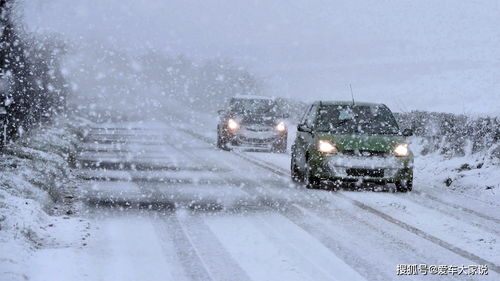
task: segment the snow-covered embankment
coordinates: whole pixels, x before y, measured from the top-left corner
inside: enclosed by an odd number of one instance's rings
[[[5,146],[0,155],[0,280],[23,280],[27,278],[24,274],[28,265],[29,256],[37,249],[53,247],[75,246],[82,244],[81,239],[87,224],[84,220],[71,216],[76,212],[72,194],[76,187],[76,181],[72,173],[71,165],[77,151],[79,136],[77,128],[67,121],[56,121],[53,125],[36,129],[16,142]],[[66,223],[60,223],[63,219]]]

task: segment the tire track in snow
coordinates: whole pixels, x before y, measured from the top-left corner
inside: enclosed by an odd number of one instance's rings
[[[468,251],[464,250],[449,243],[416,227],[412,226],[385,213],[367,205],[355,199],[346,196],[340,193],[335,193],[335,195],[351,202],[358,207],[373,214],[374,214],[383,219],[425,239],[437,245],[453,252],[467,259],[475,262],[478,264],[485,264],[495,272],[500,273],[500,266],[486,259],[480,257]],[[258,159],[252,159],[253,157],[246,155],[242,155],[242,153],[235,153],[239,156],[251,163],[275,173],[276,174],[282,176],[290,176],[283,169],[265,161]],[[469,209],[453,205],[439,200],[439,201],[457,209],[465,211],[472,214],[479,214],[480,217],[488,219],[492,217],[481,214]],[[421,204],[420,205],[427,207]]]
[[[361,275],[372,281],[374,276],[381,276],[381,278],[375,280],[390,280],[389,276],[372,270],[375,267],[364,267],[367,269]],[[359,257],[358,259],[351,259],[351,262],[345,263],[348,265],[347,269],[341,268],[343,272],[348,272],[350,271],[358,273],[358,269],[360,264],[369,264],[367,260],[364,260],[360,263]],[[331,243],[323,243],[318,237],[313,235],[308,231],[306,231],[310,237],[320,242],[324,247],[330,251],[333,256],[337,257],[338,247],[331,246]],[[255,188],[246,188],[243,190],[251,196],[258,197],[267,197],[264,193]],[[267,209],[283,216],[283,208],[271,205],[260,206],[262,208]],[[258,186],[262,183],[249,179],[245,177],[240,180],[245,182],[247,186]],[[266,237],[272,241],[276,241],[267,229],[262,229],[265,226],[260,226],[261,230]],[[304,260],[308,265],[308,267],[317,267],[318,265],[306,259]],[[206,139],[202,139],[197,135],[193,135],[198,139],[200,139],[207,143],[211,142]],[[207,159],[200,159],[198,155],[193,155],[193,157],[198,157],[198,161],[207,161]],[[304,230],[294,222],[291,222],[299,229]],[[354,280],[364,279],[358,275]],[[328,272],[328,269],[319,269],[323,272]],[[186,132],[187,134],[192,135],[190,131],[181,130]],[[351,278],[352,277],[357,275],[353,273],[350,273]],[[344,260],[345,256],[341,256],[340,260]],[[293,249],[293,245],[288,245]],[[288,220],[286,216],[283,217]],[[334,239],[329,239],[330,241]],[[332,266],[336,265],[329,265]]]
[[[289,177],[290,176],[289,172],[284,170],[280,167],[268,162],[245,154],[240,152],[233,152],[237,155],[252,163],[253,164],[268,170],[270,170],[276,174]],[[445,202],[437,198],[417,191],[411,192],[417,194],[421,196],[425,196],[444,205],[463,211],[471,215],[474,215],[487,220],[495,222],[500,220],[457,205]],[[399,198],[400,200],[403,199],[409,200],[422,206],[426,208],[434,209],[435,210],[454,218],[461,218],[455,214],[443,210],[437,207],[421,202],[414,198],[406,198]],[[498,235],[498,230],[492,228],[484,224],[479,223],[474,221],[468,220],[467,223]]]
[[[464,250],[449,243],[439,238],[421,230],[420,229],[395,218],[385,213],[367,205],[357,200],[348,197],[344,195],[339,193],[338,196],[350,201],[354,204],[360,208],[376,215],[382,218],[387,221],[392,223],[408,231],[451,251],[465,258],[475,262],[478,264],[486,265],[495,272],[500,273],[500,266],[492,262],[482,258],[474,254]]]
[[[350,248],[346,248],[340,241],[332,237],[331,233],[325,232],[323,227],[319,227],[325,222],[320,222],[316,225],[309,222],[310,217],[304,214],[295,204],[293,204],[286,206],[286,210],[280,209],[272,209],[280,214],[285,218],[317,240],[335,255],[338,256],[352,268],[358,272],[368,280],[391,280],[392,277],[383,272],[372,270],[378,266],[378,261],[374,262],[359,255],[352,252]],[[243,153],[237,152],[232,153],[252,164],[270,171],[280,176],[289,176],[287,172],[276,169],[269,163],[263,163],[256,159],[249,157]],[[311,206],[303,206],[303,208],[311,209]],[[248,192],[255,192],[253,189]]]
[[[211,280],[215,281],[215,280],[208,270],[207,266],[202,259],[200,254],[194,246],[193,243],[175,214],[171,214],[164,217],[161,223],[155,223],[155,227],[157,234],[160,238],[160,240],[167,240],[172,241],[176,256],[183,268],[184,274],[189,280],[204,281]],[[171,254],[168,248],[164,248],[165,255],[170,256]]]
[[[215,277],[215,280],[225,280],[229,281],[234,280],[236,276],[239,281],[249,281],[251,280],[247,274],[227,251],[221,242],[208,227],[200,216],[188,214],[181,215],[176,213],[178,219],[182,225],[185,233],[190,236],[190,241],[197,251],[211,275]],[[203,259],[203,257],[208,257],[210,258]]]
[[[439,246],[463,257],[479,264],[486,264],[494,271],[500,273],[500,269],[499,266],[487,260],[444,241],[419,229],[394,218],[382,212],[368,206],[354,199],[344,197],[344,199],[351,202],[356,206],[377,216],[401,228]],[[272,172],[277,175],[284,177],[289,175],[288,171],[286,171],[267,162],[263,164],[264,161],[250,157],[241,153],[233,153],[236,155],[250,163]],[[186,133],[206,142],[212,144],[211,139],[199,135],[188,130],[184,130]]]
[[[301,206],[293,205],[288,207],[287,211],[281,213],[283,216],[302,229],[317,240],[351,267],[358,272],[368,280],[378,280],[382,281],[389,280],[393,280],[394,276],[390,275],[385,271],[376,270],[380,267],[380,260],[373,260],[366,257],[368,255],[362,255],[350,249],[357,246],[355,242],[346,246],[345,243],[338,239],[328,231],[328,227],[324,226],[325,222],[314,219],[311,216],[304,213],[304,209],[311,212],[313,212]],[[346,243],[350,243],[348,239]]]
[[[314,220],[315,225],[323,225],[322,230],[339,238],[339,242],[345,243],[341,246],[347,251],[358,251],[358,254],[371,260],[378,260],[376,266],[381,267],[381,263],[385,263],[387,268],[391,268],[396,264],[402,263],[407,264],[415,263],[415,261],[424,261],[430,264],[439,264],[441,255],[430,254],[427,247],[435,247],[435,245],[425,240],[419,238],[406,235],[405,230],[397,228],[391,228],[390,224],[380,220],[364,213],[360,213],[350,209],[357,208],[348,203],[341,199],[331,204],[317,208],[311,207],[309,208],[295,204],[292,207],[295,213],[302,213],[303,219],[301,219],[307,223]],[[381,261],[377,259],[381,252],[388,258]],[[342,226],[341,230],[334,226]],[[371,249],[369,252],[364,250],[369,248]],[[444,252],[446,249],[438,249]],[[387,260],[393,261],[388,263]],[[422,241],[424,245],[422,248]]]
[[[167,214],[159,221],[154,221],[153,223],[157,234],[163,242],[162,247],[166,257],[171,257],[172,247],[179,262],[183,269],[184,275],[190,280],[221,280],[213,277],[201,255],[188,232],[179,219],[174,209],[174,214]],[[131,182],[140,184],[140,188],[143,194],[147,197],[162,199],[161,193],[156,186],[148,185],[147,182],[137,182],[137,179],[131,177]],[[167,137],[159,136],[164,142],[185,157],[189,155],[167,141]],[[173,246],[166,245],[165,241],[171,241]],[[136,160],[142,156],[134,155],[133,159]],[[130,144],[125,139],[124,143]],[[179,170],[176,166],[174,170]],[[145,144],[143,141],[141,144]]]
[[[484,219],[479,222],[481,218],[467,212],[466,211],[464,215],[470,216],[465,221],[463,216],[462,218],[459,213],[455,212],[457,209],[444,204],[438,204],[436,205],[431,202],[425,200],[425,198],[418,195],[413,197],[411,192],[408,196],[402,197],[397,197],[392,194],[386,197],[392,196],[402,201],[408,201],[417,204],[426,208],[434,210],[445,215],[453,218],[467,223],[472,226],[482,229],[496,235],[500,235],[500,230],[494,226],[497,224],[492,226],[488,223],[492,223],[489,221],[485,222]]]
[[[289,172],[277,167],[270,163],[263,161],[259,159],[254,159],[242,153],[234,152],[232,153],[236,155],[250,163],[262,168],[270,171],[280,176],[284,176],[289,177]],[[196,137],[208,143],[212,143],[209,138],[201,137],[194,133],[188,131],[187,133]],[[443,245],[436,244],[435,241],[430,241],[426,239],[428,241],[434,244],[443,248]],[[366,275],[368,278],[372,279],[374,275],[371,273]],[[317,234],[316,230],[312,230],[311,234],[313,235]],[[466,258],[470,260],[471,256],[462,257],[462,258]],[[293,217],[289,217],[292,221],[296,222]],[[358,266],[355,261],[353,267]],[[336,249],[332,249],[332,251],[336,252]],[[381,280],[385,280],[385,277],[380,279]],[[444,248],[446,251],[450,249]],[[377,212],[374,214],[378,216]],[[408,230],[409,229],[402,229],[408,231]],[[316,227],[313,224],[312,227]],[[330,241],[324,242],[327,243]],[[331,237],[326,236],[329,238]]]
[[[338,248],[333,251],[332,248],[326,247],[324,243],[310,232],[299,226],[293,221],[282,214],[286,212],[281,212],[276,214],[285,221],[290,223],[295,228],[299,228],[308,238],[309,241],[311,237],[321,245],[320,249],[313,246],[311,242],[297,241],[293,241],[297,233],[296,229],[279,232],[278,228],[283,226],[283,222],[272,224],[269,219],[259,218],[254,223],[262,233],[268,237],[276,245],[282,245],[287,248],[296,256],[300,257],[306,263],[310,265],[315,273],[315,280],[366,280],[356,271],[356,267],[348,264],[350,269],[346,271],[346,267],[336,265],[345,263],[345,257],[338,257]],[[321,253],[322,256],[317,256],[322,247],[329,254]],[[365,274],[365,277],[373,278],[375,275]],[[284,233],[286,233],[287,239],[282,239]],[[304,243],[310,244],[304,248]],[[342,276],[339,279],[336,275]],[[387,275],[382,280],[386,280]],[[311,250],[309,246],[313,247]]]
[[[383,272],[376,270],[377,266],[369,260],[355,254],[342,246],[342,244],[327,233],[320,227],[309,223],[307,219],[298,219],[305,216],[299,210],[299,209],[290,205],[285,212],[282,208],[277,208],[274,206],[266,206],[271,211],[277,212],[285,218],[304,231],[309,234],[311,238],[318,241],[335,256],[339,257],[342,260],[352,269],[368,280],[391,280],[392,277]],[[242,153],[232,151],[232,154],[258,167],[268,170],[284,178],[288,173],[273,168],[269,165],[264,164],[257,160],[251,159]],[[212,144],[210,139],[187,130],[180,129],[192,136],[207,143]],[[255,196],[262,196],[262,192],[255,189],[244,189],[249,194]],[[257,185],[260,183],[247,179],[247,181],[253,185]]]
[[[173,225],[172,229],[158,229],[158,224],[151,220],[140,222],[149,224],[142,227],[152,228],[151,233],[155,235],[154,239],[150,236],[149,241],[139,241],[146,247],[158,247],[155,245],[159,245],[161,249],[156,249],[160,255],[158,256],[166,259],[172,270],[172,276],[163,276],[163,279],[178,280],[186,280],[186,276],[189,276],[191,280],[210,280],[210,276],[196,263],[196,259],[188,245],[184,248],[181,246],[177,248],[175,252],[178,255],[172,255],[172,253],[165,253],[166,251],[170,251],[175,245],[166,242],[168,241],[176,241],[178,246],[188,244],[183,236],[181,231],[171,231],[176,229],[175,219],[170,223],[171,227]],[[104,165],[100,168],[108,168],[114,170],[117,168],[122,171],[124,178],[128,178],[129,180],[123,182],[136,186],[139,195],[140,193],[144,197],[124,198],[123,201],[124,205],[136,207],[134,203],[131,204],[134,198],[141,200],[135,203],[142,205],[152,205],[156,203],[153,201],[144,201],[152,199],[151,192],[141,187],[131,180],[132,178],[130,167],[126,165]],[[158,266],[157,261],[155,260],[147,260],[153,258],[150,256],[135,256],[121,255],[117,258],[127,261],[139,259],[141,262],[136,264],[134,263],[130,264],[128,268],[120,269],[120,273],[126,275],[130,272],[134,272],[134,267],[142,268],[146,265],[150,267]],[[129,234],[120,236],[124,242],[119,249],[125,251],[133,247],[125,245],[130,244],[134,245],[139,242],[127,239],[130,235]],[[122,152],[129,152],[133,159],[127,159],[121,158],[120,161],[128,162],[141,156],[136,151],[130,150],[125,150]],[[182,270],[177,270],[182,267],[179,267],[174,266],[181,264],[184,266],[190,265],[189,271],[186,272],[190,274],[182,277]],[[111,194],[111,198],[107,197],[102,199],[96,198],[97,202],[101,202],[101,200],[111,200],[109,203],[113,207],[120,203],[113,200],[112,199],[113,194]],[[158,244],[152,245],[150,243],[157,238]],[[135,280],[146,280],[147,275]],[[135,234],[130,237],[137,237],[142,229]],[[185,258],[178,260],[172,258],[180,256]],[[166,235],[170,233],[171,234],[170,239],[166,239]],[[134,232],[134,226],[127,226]],[[110,184],[108,180],[105,180],[103,184]],[[113,182],[112,184],[118,184],[121,182]],[[101,160],[96,159],[96,162]],[[107,211],[105,214],[109,214]],[[171,279],[173,277],[176,279]]]
[[[174,207],[173,213],[167,214],[153,222],[157,234],[160,238],[160,241],[171,241],[175,255],[183,269],[184,275],[190,280],[197,280],[201,281],[210,280],[216,280],[211,274],[201,255],[196,247],[188,233],[179,220]],[[141,190],[145,196],[163,200],[163,197],[157,185],[148,185],[147,182],[142,181],[138,182],[135,178],[132,177],[132,182],[140,184]],[[168,142],[166,136],[160,136],[164,145],[168,145],[182,155],[189,156],[185,152],[181,150],[174,145]],[[171,256],[171,248],[163,243],[162,247],[166,257]]]
[[[175,215],[165,215],[164,220],[160,223],[154,220],[152,223],[161,243],[162,248],[166,258],[172,257],[172,247],[179,263],[182,266],[184,275],[190,280],[197,280],[201,281],[210,280],[215,280],[208,271],[204,263],[189,237],[183,228],[181,224]],[[157,192],[146,185],[141,185],[140,192],[147,198],[162,198],[154,195],[154,192]],[[167,245],[166,241],[172,241],[172,246]],[[135,184],[135,182],[131,176],[130,183]],[[133,150],[128,152],[133,154]],[[134,158],[138,157],[134,154]],[[177,277],[182,279],[180,276]]]
[[[500,225],[500,219],[489,216],[490,215],[483,214],[474,210],[469,209],[459,205],[444,201],[432,195],[418,191],[411,191],[414,193],[425,198],[435,201],[441,204],[446,205],[458,210],[477,216]]]
[[[249,281],[251,280],[245,271],[229,253],[226,249],[223,244],[215,235],[205,223],[201,217],[197,216],[195,211],[192,216],[189,211],[181,211],[182,215],[178,211],[173,214],[176,227],[181,230],[176,233],[178,239],[181,232],[184,239],[179,239],[174,243],[179,252],[185,247],[189,246],[191,250],[191,255],[196,254],[196,261],[197,265],[190,264],[185,261],[183,263],[189,271],[191,267],[195,267],[195,272],[200,272],[200,267],[204,268],[205,276],[209,276],[211,280],[234,280]],[[166,138],[165,141],[172,147],[187,158],[198,163],[204,163],[208,165],[206,158],[201,158],[200,155],[179,148],[172,143],[172,141]],[[229,186],[232,183],[218,174],[219,182]],[[161,198],[161,192],[156,184],[154,188]],[[204,280],[202,279],[193,279],[196,280]]]

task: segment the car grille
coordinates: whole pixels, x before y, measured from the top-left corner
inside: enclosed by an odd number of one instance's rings
[[[274,140],[272,139],[263,139],[249,138],[245,138],[241,140],[242,142],[246,143],[263,144],[271,143]]]
[[[244,128],[249,131],[260,132],[265,132],[272,131],[273,128],[271,126],[259,125],[245,125]]]
[[[348,168],[350,169],[346,169],[346,171],[347,175],[357,177],[384,177],[384,169],[370,169],[352,168]]]
[[[366,150],[345,150],[341,152],[345,155],[352,156],[356,156],[375,157],[386,157],[390,154],[387,152],[374,151]]]

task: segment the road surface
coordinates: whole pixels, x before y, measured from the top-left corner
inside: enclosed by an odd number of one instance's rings
[[[90,221],[90,235],[82,247],[47,250],[38,262],[36,258],[30,275],[36,280],[318,280],[400,280],[398,265],[447,265],[436,274],[405,275],[404,280],[500,280],[500,228],[500,207],[463,199],[460,195],[424,192],[417,185],[414,192],[406,194],[374,190],[332,192],[323,190],[310,190],[290,182],[288,168],[290,155],[242,151],[225,152],[215,148],[213,139],[189,130],[158,122],[134,122],[102,125],[89,130],[79,158],[82,197],[88,210],[81,215]],[[470,265],[488,266],[488,276],[454,274],[455,267],[468,270]],[[406,273],[404,266],[400,266],[400,273]]]

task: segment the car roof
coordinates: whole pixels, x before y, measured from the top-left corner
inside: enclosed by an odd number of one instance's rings
[[[270,100],[274,100],[274,98],[266,96],[252,95],[237,95],[232,98],[234,99],[261,99]]]
[[[313,103],[315,104],[328,105],[353,105],[353,101],[317,101]],[[363,106],[378,106],[382,105],[386,106],[383,104],[379,103],[361,102],[356,101],[355,100],[354,105]]]

